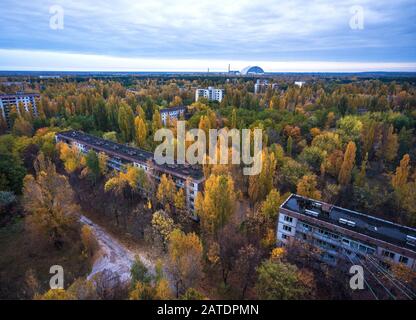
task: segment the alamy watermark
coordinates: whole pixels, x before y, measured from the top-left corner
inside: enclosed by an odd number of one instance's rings
[[[349,25],[352,30],[363,30],[364,28],[364,9],[362,6],[358,5],[355,5],[350,7],[350,14],[352,14],[352,17],[350,18]]]
[[[53,5],[49,7],[49,13],[52,15],[49,20],[49,27],[53,30],[60,30],[64,29],[64,10],[62,6],[58,5]]]
[[[350,267],[349,273],[353,275],[350,279],[349,285],[352,290],[363,290],[364,288],[364,271],[362,266],[358,265],[354,265]]]
[[[154,155],[155,162],[160,165],[165,164],[175,164],[175,145],[176,147],[176,164],[229,164],[229,143],[231,138],[231,163],[237,165],[242,163],[246,165],[243,169],[243,175],[257,175],[261,172],[262,166],[262,129],[244,129],[240,130],[234,129],[229,130],[225,128],[219,130],[210,128],[208,137],[203,129],[192,129],[186,132],[185,125],[185,121],[177,121],[176,140],[172,130],[165,128],[159,129],[154,136],[154,140],[162,142],[155,150]],[[187,142],[193,143],[186,148]]]
[[[58,265],[54,265],[50,267],[49,273],[54,275],[50,278],[49,284],[51,289],[64,289],[64,270],[62,266]]]

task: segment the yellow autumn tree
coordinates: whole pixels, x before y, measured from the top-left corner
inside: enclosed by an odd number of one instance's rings
[[[405,154],[400,162],[400,164],[396,169],[396,171],[392,178],[392,185],[395,190],[399,190],[401,188],[407,183],[409,175],[410,167],[409,162],[410,164],[410,158],[409,154]]]
[[[71,232],[78,231],[79,226],[78,221],[79,208],[74,199],[74,193],[66,177],[57,173],[54,164],[41,153],[40,153],[34,164],[36,176],[28,175],[24,178],[23,195],[23,206],[28,215],[26,219],[28,230],[39,237],[52,242],[57,248],[61,248],[64,242],[70,239]]]
[[[36,300],[76,300],[76,297],[71,293],[63,289],[51,289],[41,295],[37,295],[33,298]]]
[[[148,182],[147,177],[143,170],[132,166],[127,166],[125,171],[120,171],[113,177],[107,180],[105,184],[104,188],[106,192],[113,191],[117,194],[121,194],[123,189],[128,184],[132,189],[136,191],[140,187],[145,188]]]
[[[161,204],[165,206],[165,205],[174,203],[174,199],[176,191],[176,187],[174,182],[170,176],[165,176],[167,175],[163,174],[160,181],[157,192],[157,199]]]
[[[185,210],[186,204],[185,194],[183,189],[181,187],[176,193],[174,196],[174,204],[176,209],[181,210]]]
[[[298,194],[305,197],[314,199],[319,200],[321,199],[321,193],[317,188],[317,176],[315,175],[304,175],[299,181],[297,185],[297,194]]]
[[[350,183],[351,179],[352,171],[355,163],[356,151],[356,146],[354,142],[350,141],[347,146],[344,156],[343,162],[338,176],[338,182],[342,185],[346,185]]]
[[[157,110],[156,110],[153,115],[152,122],[152,130],[154,134],[157,130],[162,128],[162,122],[160,114],[161,113]]]
[[[68,173],[72,173],[83,166],[83,157],[80,151],[77,147],[68,145],[61,142],[57,144],[57,150],[58,148],[60,158],[63,162],[65,170]]]
[[[108,171],[108,158],[109,158],[104,152],[100,152],[98,155],[99,165],[100,174],[102,175],[106,175]]]
[[[236,206],[236,199],[237,197],[235,192],[233,178],[229,175],[212,175],[206,180],[204,194],[198,193],[196,201],[196,213],[200,216],[202,228],[206,234],[215,235],[219,229],[225,225],[229,221],[230,217],[234,214]]]
[[[190,233],[186,234],[179,229],[175,229],[171,234],[169,239],[168,260],[168,269],[174,283],[176,291],[176,297],[185,292],[189,288],[194,286],[202,275],[202,259],[203,249],[201,241],[195,233]]]
[[[135,123],[135,141],[137,146],[142,148],[146,146],[147,132],[148,131],[147,126],[145,120],[139,116],[136,116],[134,123]]]
[[[263,149],[261,157],[262,157],[262,167],[261,171],[259,175],[253,175],[249,177],[249,182],[248,191],[251,202],[254,204],[265,199],[265,198],[273,188],[273,179],[276,169],[276,160],[274,152],[270,152],[266,149]]]

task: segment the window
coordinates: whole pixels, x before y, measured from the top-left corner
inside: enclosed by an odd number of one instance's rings
[[[399,261],[400,263],[407,264],[409,260],[408,258],[404,256],[400,256]]]
[[[293,222],[293,218],[288,216],[284,216],[284,221],[291,223]]]
[[[284,234],[282,234],[281,238],[282,236],[282,239],[288,239],[288,236]]]
[[[286,225],[284,225],[283,228],[283,230],[290,232],[292,231],[292,228]]]
[[[383,250],[383,253],[382,253],[384,257],[391,258],[389,259],[394,259],[395,255],[395,253],[385,250]]]
[[[302,225],[304,229],[305,230],[310,232],[313,231],[313,228],[307,224],[303,223]]]

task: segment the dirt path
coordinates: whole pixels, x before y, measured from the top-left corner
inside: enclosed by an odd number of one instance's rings
[[[126,247],[116,239],[110,235],[102,228],[83,215],[80,218],[81,223],[90,226],[96,237],[99,243],[101,251],[100,257],[95,261],[91,272],[88,276],[89,279],[98,273],[107,269],[116,273],[120,276],[120,280],[123,282],[130,280],[130,270],[136,255],[139,255],[142,261],[152,274],[154,273],[155,267],[155,263],[147,258],[144,253],[134,252]]]

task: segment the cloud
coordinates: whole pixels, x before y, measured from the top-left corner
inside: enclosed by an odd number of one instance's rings
[[[22,1],[2,0],[0,45],[2,49],[38,50],[107,56],[117,56],[129,58],[226,60],[301,61],[317,60],[324,61],[390,62],[415,61],[416,53],[415,35],[416,27],[416,3],[411,0],[380,0],[300,1],[263,0],[259,2],[250,0],[195,0],[140,0],[136,1],[122,0],[84,1],[68,0],[42,0]],[[50,5],[60,5],[64,10],[64,30],[49,29]],[[364,30],[352,30],[348,24],[352,16],[349,9],[354,5],[360,5],[364,11]]]

